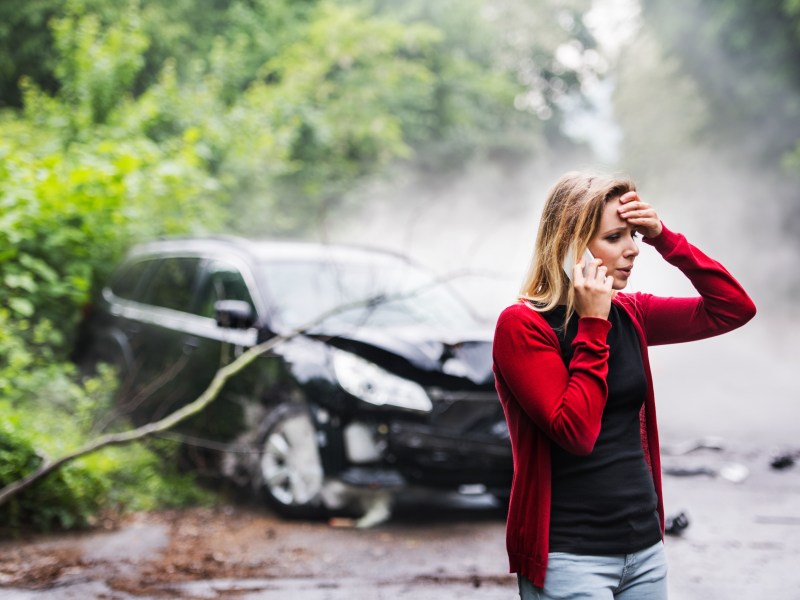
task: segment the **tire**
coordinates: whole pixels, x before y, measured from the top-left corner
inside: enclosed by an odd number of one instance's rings
[[[279,406],[268,415],[264,422],[259,440],[259,455],[254,478],[257,490],[277,513],[284,517],[297,518],[317,518],[326,515],[321,496],[324,480],[324,473],[318,446],[316,429],[307,410],[296,404],[285,404]]]

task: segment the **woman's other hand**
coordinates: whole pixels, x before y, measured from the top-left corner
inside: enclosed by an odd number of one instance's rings
[[[584,258],[574,265],[573,278],[575,309],[580,317],[594,317],[607,319],[610,311],[611,300],[613,293],[612,287],[614,278],[607,276],[607,268],[601,265],[602,260],[595,258],[590,263],[584,276]]]
[[[649,204],[642,201],[637,192],[633,191],[626,193],[620,197],[620,206],[618,210],[620,217],[635,226],[635,230],[648,238],[654,238],[661,234],[662,230],[662,224],[654,208]]]

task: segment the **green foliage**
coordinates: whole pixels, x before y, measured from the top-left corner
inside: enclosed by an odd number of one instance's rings
[[[61,84],[60,97],[74,109],[69,114],[75,134],[85,131],[92,124],[106,123],[111,112],[129,92],[131,84],[144,63],[143,54],[149,40],[142,34],[137,12],[132,6],[120,20],[102,29],[99,17],[93,14],[69,14],[65,17],[52,20],[56,49],[60,58],[55,73]]]
[[[0,2],[0,106],[21,106],[22,94],[19,85],[20,78],[24,75],[34,79],[42,87],[52,92],[56,89],[57,83],[54,73],[55,53],[52,38],[52,32],[47,25],[48,21],[57,12],[61,0],[39,0],[35,2]]]
[[[73,36],[63,47],[59,72],[66,82],[59,95],[51,96],[28,81],[24,88],[25,113],[0,116],[0,287],[0,396],[4,417],[0,482],[3,486],[29,473],[42,462],[41,455],[59,456],[80,446],[92,436],[92,426],[109,407],[108,400],[117,378],[107,370],[98,378],[81,381],[74,366],[66,360],[80,311],[130,242],[164,233],[178,233],[200,228],[220,218],[221,203],[215,179],[209,174],[199,137],[185,132],[160,144],[144,135],[121,128],[120,109],[131,102],[126,93],[135,71],[117,52],[129,42],[113,31],[100,33],[96,20],[80,18],[67,25],[55,36]],[[100,508],[152,507],[156,503],[198,500],[202,496],[188,478],[166,473],[158,456],[142,447],[133,447],[124,453],[109,451],[79,460],[52,474],[2,507],[5,526],[10,530],[25,526],[39,529],[79,527],[88,523]]]
[[[29,147],[28,139],[45,137],[25,122],[5,121],[5,135],[0,142],[3,167],[0,171],[0,269],[0,305],[11,307],[12,315],[19,318],[44,317],[57,324],[65,342],[73,328],[81,305],[87,302],[98,278],[103,278],[130,241],[163,233],[176,233],[198,227],[216,214],[214,181],[202,170],[196,139],[179,139],[168,147],[158,146],[145,138],[122,140],[104,139],[72,144],[63,151],[57,138],[43,139],[38,147]]]
[[[241,157],[253,154],[247,150],[259,146],[259,138],[269,131],[275,144],[268,147],[282,160],[281,169],[273,171],[270,218],[273,226],[296,232],[330,208],[330,204],[360,177],[372,172],[399,157],[408,156],[411,150],[406,141],[409,127],[425,127],[425,108],[431,106],[432,74],[418,57],[432,52],[439,33],[427,26],[403,27],[386,19],[365,18],[356,10],[323,4],[315,14],[302,42],[294,43],[262,67],[262,78],[247,89],[240,101],[242,111],[237,130],[254,132],[237,139],[234,155]],[[255,205],[240,198],[241,212],[252,228]],[[259,220],[256,225],[270,225]]]
[[[179,474],[175,468],[178,448],[175,443],[157,440],[120,447],[110,447],[72,462],[45,477],[0,507],[0,534],[13,534],[22,529],[46,530],[79,528],[92,524],[100,511],[119,513],[129,510],[146,510],[167,506],[172,507],[212,503],[214,496],[198,487],[191,474]],[[6,400],[0,401],[0,487],[20,479],[40,466],[46,457],[57,457],[74,450],[89,439],[98,415],[108,409],[110,395],[116,383],[114,373],[107,371],[78,385],[69,366],[48,369],[49,381],[36,380],[38,396],[23,406]]]
[[[36,486],[22,492],[0,507],[0,521],[5,532],[11,532],[22,526],[29,526],[41,530],[78,527],[86,524],[90,516],[96,512],[101,505],[105,484],[99,476],[75,462],[43,479]],[[43,461],[33,437],[25,431],[24,420],[8,403],[0,403],[0,486],[4,486],[21,478],[37,468]]]
[[[164,440],[151,440],[145,443],[134,444],[123,447],[111,447],[83,459],[87,468],[109,484],[104,505],[118,511],[133,510],[148,510],[196,505],[212,505],[216,500],[216,495],[198,485],[193,473],[180,473],[176,466],[180,449],[176,442]]]

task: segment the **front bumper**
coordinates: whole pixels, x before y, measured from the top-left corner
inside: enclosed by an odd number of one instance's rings
[[[466,437],[458,434],[436,431],[424,425],[397,423],[390,427],[387,453],[392,459],[397,469],[406,479],[417,484],[435,487],[456,488],[463,485],[481,484],[489,488],[501,488],[510,487],[513,471],[512,455],[510,445],[506,440],[499,440],[488,435]]]
[[[412,420],[404,413],[392,411],[379,417],[374,413],[360,415],[344,426],[341,437],[345,461],[337,477],[354,485],[374,487],[395,487],[407,483],[427,487],[457,489],[462,486],[479,484],[491,489],[505,489],[510,487],[513,471],[511,447],[502,407],[493,392],[446,392],[428,389],[428,393],[434,401],[433,411],[421,418],[417,414]]]

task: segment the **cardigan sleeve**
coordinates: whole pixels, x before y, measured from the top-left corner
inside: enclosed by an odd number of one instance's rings
[[[496,329],[493,348],[494,369],[501,398],[509,392],[539,429],[565,450],[574,454],[585,455],[591,452],[599,434],[602,415],[607,397],[607,377],[609,348],[606,339],[611,326],[608,320],[596,318],[580,318],[573,344],[574,352],[568,371],[565,367],[555,335],[542,317],[522,303],[508,308],[500,316]]]
[[[687,277],[699,293],[697,297],[680,298],[638,294],[634,295],[634,309],[640,314],[648,345],[668,344],[703,339],[727,332],[741,326],[754,317],[757,308],[738,281],[718,262],[710,258],[686,240],[683,235],[671,231],[664,226],[662,233],[654,239],[643,239],[655,248],[667,262],[679,268]]]

